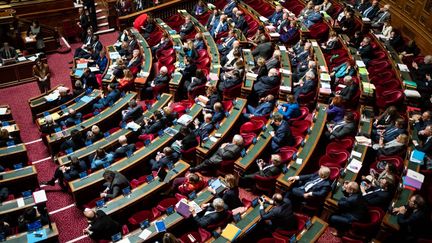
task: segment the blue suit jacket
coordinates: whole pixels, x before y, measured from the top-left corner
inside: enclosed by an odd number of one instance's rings
[[[383,136],[384,138],[384,142],[388,142],[394,139],[401,134],[405,132],[405,130],[400,128],[396,128],[393,124],[392,126],[387,127],[384,132]]]
[[[205,138],[207,138],[213,129],[213,125],[212,123],[208,123],[208,124],[203,123],[196,131],[196,134],[198,137],[199,135],[202,141]]]
[[[254,116],[263,116],[267,115],[271,113],[273,109],[274,103],[270,102],[264,102],[260,104],[256,107],[256,108],[253,113]]]
[[[326,179],[328,180],[323,180],[317,184],[312,187],[308,192],[312,192],[313,197],[325,197],[331,189],[331,184],[330,180]],[[299,178],[299,183],[300,187],[304,187],[306,183],[314,180],[319,178],[319,177],[318,173],[312,173],[314,174],[300,175]]]
[[[275,25],[282,19],[283,13],[282,11],[278,12],[275,11],[272,15],[268,17],[269,22]]]
[[[345,112],[343,107],[336,106],[332,105],[331,104],[327,110],[327,114],[329,119],[328,120],[332,121],[336,123],[337,123],[343,120],[344,114]]]
[[[289,120],[287,119],[295,118],[301,115],[301,114],[298,103],[294,103],[290,104],[286,103],[288,104],[282,104],[282,107],[286,108],[286,110],[280,109],[278,111],[282,116],[283,114],[284,119]]]
[[[234,2],[232,1],[228,3],[224,8],[224,14],[229,15],[227,16],[231,16],[232,12],[232,10],[238,5]]]
[[[281,147],[287,145],[291,145],[292,143],[292,136],[290,128],[288,122],[284,120],[282,120],[280,125],[275,129],[275,135],[272,139],[272,141],[273,141],[279,145],[279,147]]]
[[[268,76],[264,76],[259,79],[255,83],[253,88],[256,93],[260,96],[262,96],[271,89],[279,85],[279,77],[275,76],[270,77]]]
[[[313,24],[320,22],[322,20],[322,16],[321,13],[314,12],[312,13],[305,19],[305,23],[306,27],[310,28]]]

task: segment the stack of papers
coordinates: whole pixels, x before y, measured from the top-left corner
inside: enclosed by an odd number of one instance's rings
[[[20,62],[28,60],[25,58],[27,57],[18,57],[18,61]]]
[[[371,139],[367,138],[363,136],[355,136],[355,139],[358,144],[366,146],[370,146],[371,144]]]
[[[283,74],[291,75],[292,74],[291,70],[287,69],[285,69],[281,68],[280,70],[279,68],[279,72]]]
[[[268,22],[268,19],[266,18],[267,17],[261,16],[259,17],[260,21],[264,22]]]
[[[356,64],[359,68],[363,68],[366,67],[365,63],[361,60],[356,60]]]
[[[368,75],[369,74],[366,68],[365,67],[361,67],[360,69],[359,67],[359,74],[362,75]]]
[[[276,38],[280,37],[280,34],[276,32],[272,32],[268,34],[271,36],[269,37],[273,37]]]
[[[415,150],[411,153],[410,157],[410,161],[418,164],[422,164],[424,163],[425,153],[421,151],[417,150]]]
[[[280,86],[280,90],[283,91],[287,92],[291,92],[291,87],[287,86]]]
[[[409,67],[408,69],[407,65],[398,63],[399,64],[397,64],[399,69],[401,70],[399,71],[405,72],[409,72]]]
[[[421,189],[422,184],[424,180],[425,176],[422,174],[410,169],[409,168],[406,175],[403,179],[403,182],[404,188],[412,190],[419,189]]]
[[[326,81],[330,82],[331,80],[331,78],[329,74],[327,73],[321,73],[320,76],[320,80],[322,81]]]
[[[405,80],[403,80],[403,84],[405,85],[405,88],[416,89],[417,87],[417,83],[413,81]]]
[[[127,122],[126,128],[129,129],[130,129],[136,132],[136,130],[137,132],[139,128],[140,128],[142,127],[138,124],[132,121],[128,123]]]
[[[258,75],[254,73],[247,73],[246,76],[247,78],[252,80],[256,80],[256,79]]]
[[[241,230],[239,228],[232,224],[228,224],[224,230],[222,232],[221,236],[228,240],[232,242],[233,241],[236,239],[241,232]]]
[[[59,94],[58,90],[56,90],[51,93],[45,96],[44,95],[45,100],[49,102],[52,101],[57,100],[59,98]]]
[[[117,52],[111,52],[109,53],[110,59],[117,59],[121,57],[119,53]]]
[[[0,115],[5,115],[7,111],[7,108],[2,108],[4,107],[0,108]]]
[[[192,118],[191,116],[187,114],[183,114],[177,121],[177,123],[182,125],[185,126],[186,126],[191,122]]]
[[[372,94],[374,92],[375,88],[374,84],[373,84],[366,82],[362,82],[364,92],[366,93],[370,93]]]
[[[420,93],[416,90],[413,90],[408,89],[404,90],[404,94],[408,97],[411,98],[419,98],[421,97]]]
[[[354,173],[358,173],[360,170],[362,166],[362,162],[354,158],[353,158],[347,167],[347,169],[353,172]]]

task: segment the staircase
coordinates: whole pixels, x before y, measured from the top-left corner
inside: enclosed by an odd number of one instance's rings
[[[98,35],[100,34],[109,33],[115,31],[115,29],[113,28],[109,28],[108,18],[109,14],[108,3],[104,0],[96,0],[95,7],[96,5],[96,13],[97,17],[98,31],[94,33]],[[80,4],[75,4],[76,7],[82,7],[82,5]]]

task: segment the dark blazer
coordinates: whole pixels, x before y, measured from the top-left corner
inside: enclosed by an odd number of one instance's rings
[[[263,169],[263,170],[258,171],[255,175],[261,176],[264,177],[273,177],[279,175],[282,171],[282,170],[279,166],[275,166],[274,165],[270,166],[265,166]]]
[[[90,73],[89,75],[83,75],[82,78],[82,82],[85,86],[87,88],[97,89],[99,88],[99,84],[98,84],[94,73]]]
[[[369,44],[365,46],[360,46],[358,49],[360,55],[363,60],[371,60],[373,58],[373,54],[371,45]]]
[[[224,13],[225,14],[229,16],[231,16],[232,12],[233,9],[237,6],[236,2],[232,1],[231,0],[228,4],[227,2],[227,6],[226,4],[223,9]]]
[[[271,210],[266,213],[264,209],[260,210],[260,214],[262,219],[265,220],[270,220],[272,224],[273,227],[276,228],[284,230],[288,230],[293,229],[296,227],[296,219],[293,213],[291,201],[287,198],[284,198],[282,203],[281,204],[277,206],[272,208]]]
[[[393,194],[388,191],[385,191],[379,188],[373,188],[370,193],[363,196],[364,199],[368,205],[368,206],[372,206],[379,207],[385,210],[388,206],[392,198]]]
[[[380,9],[379,10],[379,6],[374,6],[376,7],[369,6],[369,7],[365,9],[362,13],[363,16],[369,18],[371,20],[375,17]],[[367,10],[368,12],[366,15]],[[371,11],[368,11],[369,10]]]
[[[147,124],[149,125],[143,127],[142,129],[142,133],[145,134],[155,134],[162,130],[163,129],[167,126],[166,121],[166,119],[162,118],[163,119],[153,120],[151,122]]]
[[[341,89],[339,95],[341,96],[344,101],[351,101],[351,100],[356,94],[358,89],[358,85],[355,83],[352,84],[352,85],[344,87],[342,90]]]
[[[239,197],[239,188],[237,187],[233,188],[229,188],[221,192],[218,196],[223,199],[223,200],[228,207],[229,210],[232,210],[239,207],[240,207],[244,206]]]
[[[230,77],[226,78],[222,78],[218,88],[222,91],[229,88],[233,87],[241,83],[242,81],[242,79],[234,77]]]
[[[308,192],[312,192],[312,195],[315,197],[322,198],[326,196],[331,189],[331,183],[329,179],[326,179],[313,186]],[[303,191],[304,194],[304,188],[306,184],[306,183],[311,182],[319,178],[319,177],[318,173],[312,173],[314,174],[300,175],[299,178],[299,183],[297,188]]]
[[[147,22],[147,24],[146,25],[142,27],[142,30],[144,38],[148,38],[152,32],[153,32],[155,28],[155,24],[152,22]]]
[[[212,118],[212,123],[214,124],[222,121],[225,116],[225,113],[223,112],[214,112]]]
[[[87,170],[87,166],[85,162],[82,160],[81,159],[78,163],[78,166],[71,166],[69,167],[71,168],[63,173],[65,181],[70,181],[79,178],[79,173],[84,172]]]
[[[405,129],[401,128],[397,128],[396,126],[392,125],[393,126],[389,126],[386,128],[385,129],[384,134],[383,132],[384,143],[391,141],[397,137],[401,134],[405,133]]]
[[[397,221],[400,226],[400,231],[412,237],[419,237],[425,234],[429,229],[430,232],[430,222],[429,224],[428,216],[426,210],[422,210],[422,209],[414,211],[413,210],[408,207],[410,206],[405,205],[406,208],[408,208],[407,212],[403,215],[401,215],[401,214],[397,216]]]
[[[164,85],[162,84],[167,84],[169,81],[169,77],[167,75],[163,75],[159,74],[154,78],[153,82],[155,86]]]
[[[257,69],[254,70],[254,73],[258,75],[257,78],[258,79],[268,74],[268,70],[266,65],[265,65],[258,67],[257,65]]]
[[[396,146],[385,148],[380,148],[377,150],[377,154],[378,156],[383,155],[389,156],[394,155],[400,154],[407,148],[403,145],[399,145],[401,146]]]
[[[124,115],[122,120],[125,121],[130,120],[128,119],[135,120],[142,116],[143,112],[143,109],[141,105],[137,105],[137,106],[131,109],[132,108],[128,108],[128,110],[126,114]]]
[[[184,69],[180,71],[182,75],[183,80],[190,80],[196,73],[197,67],[194,63],[186,65]]]
[[[99,100],[98,103],[100,103],[104,105],[106,108],[106,106],[110,106],[114,104],[120,97],[120,91],[116,89],[114,89],[105,97]]]
[[[280,80],[278,76],[263,76],[255,82],[253,88],[256,93],[261,97],[263,96],[269,91],[273,88],[278,86],[280,82]]]
[[[266,63],[267,70],[270,70],[272,68],[280,68],[280,61],[278,59],[274,58],[270,58]]]
[[[221,101],[221,98],[219,94],[214,94],[207,98],[210,100],[208,101],[205,108],[209,109],[213,109],[214,104],[217,102]]]
[[[274,13],[268,17],[269,22],[275,25],[281,20],[282,20],[283,14],[283,12],[282,11],[278,12],[274,11],[276,12],[272,12]]]
[[[427,137],[425,141],[422,145],[420,145],[416,146],[416,149],[420,151],[424,152],[429,155],[431,155],[432,153],[432,138],[427,139]]]
[[[264,116],[268,115],[273,111],[274,103],[272,102],[265,102],[261,103],[256,107],[252,113],[255,116]]]
[[[248,24],[244,17],[242,16],[240,16],[240,17],[236,19],[235,24],[235,28],[236,28],[240,30],[244,33],[246,33],[248,30]]]
[[[272,56],[273,50],[272,43],[270,42],[260,43],[252,52],[252,56],[253,54],[254,58],[262,57],[267,60],[268,59]]]
[[[120,232],[121,232],[121,225],[117,222],[113,220],[110,216],[106,215],[104,211],[100,210],[99,209],[96,213],[97,217],[93,220],[91,222],[91,227],[88,229],[93,233],[89,236],[94,240],[111,240],[111,236],[112,236]]]
[[[210,206],[206,208],[208,209],[202,211],[201,213],[194,217],[195,222],[197,223],[199,227],[206,228],[211,225],[217,224],[218,223],[222,221],[227,217],[227,213],[225,210],[220,212],[215,212],[215,210]],[[206,215],[205,215],[206,212],[214,212]]]
[[[333,105],[329,105],[329,106],[326,112],[327,112],[328,117],[327,119],[328,121],[332,121],[336,123],[340,122],[343,120],[345,111],[343,107]]]
[[[239,157],[242,149],[240,146],[231,143],[229,144],[228,144],[223,148],[220,147],[209,159],[209,162],[210,160],[212,164],[215,164],[220,163],[225,160],[233,160]]]
[[[206,28],[208,29],[212,29],[212,27],[214,24],[219,22],[219,20],[220,16],[216,16],[216,18],[213,13],[209,16],[209,18],[206,24]],[[215,19],[213,23],[213,25],[211,22],[213,18],[214,16],[215,18]]]
[[[114,152],[113,157],[114,155],[114,159],[118,158],[122,158],[127,156],[128,153],[132,153],[135,149],[135,145],[133,144],[129,144],[125,146],[121,146],[117,148]]]
[[[151,170],[154,171],[155,171],[164,166],[168,166],[169,162],[173,164],[177,162],[179,158],[179,154],[176,152],[172,152],[174,153],[170,156],[164,156],[158,160],[152,159],[150,160]]]
[[[361,221],[368,219],[368,209],[365,200],[362,195],[358,194],[352,194],[347,197],[343,197],[338,201],[338,205],[339,209],[342,213],[346,215],[350,215],[354,220]]]
[[[123,175],[118,172],[114,172],[115,174],[113,181],[110,183],[106,182],[105,181],[104,186],[109,188],[108,192],[106,197],[112,199],[118,196],[122,193],[122,189],[123,189],[127,187],[131,185],[130,184],[127,178]]]
[[[330,135],[330,139],[341,138],[348,136],[354,135],[356,132],[356,128],[354,122],[349,122],[337,127],[336,127],[338,124],[335,125],[336,128],[334,129],[333,130]]]
[[[185,23],[181,26],[180,31],[179,33],[183,35],[186,35],[192,32],[194,28],[193,23],[191,22],[187,23]]]
[[[181,144],[182,142],[182,145],[181,149],[186,151],[187,150],[194,147],[198,146],[198,142],[194,133],[190,133],[190,134],[183,138]]]
[[[425,129],[428,125],[432,124],[432,120],[424,121],[421,119],[419,121],[414,123],[414,128],[418,131]]]
[[[289,124],[288,123],[287,121],[283,120],[282,120],[280,125],[276,128],[275,129],[275,135],[276,136],[272,137],[272,141],[273,141],[281,147],[287,145],[292,145],[293,143],[293,139]]]
[[[197,128],[195,132],[196,136],[199,136],[201,139],[202,140],[206,138],[208,138],[209,135],[213,129],[213,124],[211,123],[202,123],[199,128]]]

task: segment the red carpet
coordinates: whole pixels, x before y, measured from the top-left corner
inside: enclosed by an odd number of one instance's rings
[[[82,212],[74,206],[63,210],[59,210],[74,203],[72,196],[67,193],[61,192],[60,187],[57,185],[53,187],[48,186],[42,188],[46,190],[48,199],[47,206],[49,211],[55,213],[51,215],[52,222],[55,222],[59,230],[59,238],[60,242],[66,242],[82,236],[82,231],[87,225],[86,219],[83,217]],[[13,118],[19,126],[21,131],[21,138],[25,143],[40,139],[40,133],[31,118],[30,109],[27,102],[29,98],[39,95],[39,90],[36,83],[34,82],[0,90],[0,104],[9,104],[12,110]],[[65,54],[53,54],[48,56],[48,62],[51,72],[51,82],[52,88],[58,84],[64,84],[71,88],[71,83],[69,75],[70,71],[68,62],[72,60],[74,49],[81,46],[81,43],[72,44],[72,52]],[[46,181],[51,178],[57,166],[51,159],[46,159],[50,157],[46,146],[41,141],[26,145],[30,162],[45,159],[35,164],[37,169],[39,182]],[[117,37],[117,33],[112,33],[100,36],[101,42],[105,45],[113,44]],[[89,238],[79,240],[79,242],[92,242]],[[58,212],[53,211],[58,210]]]

